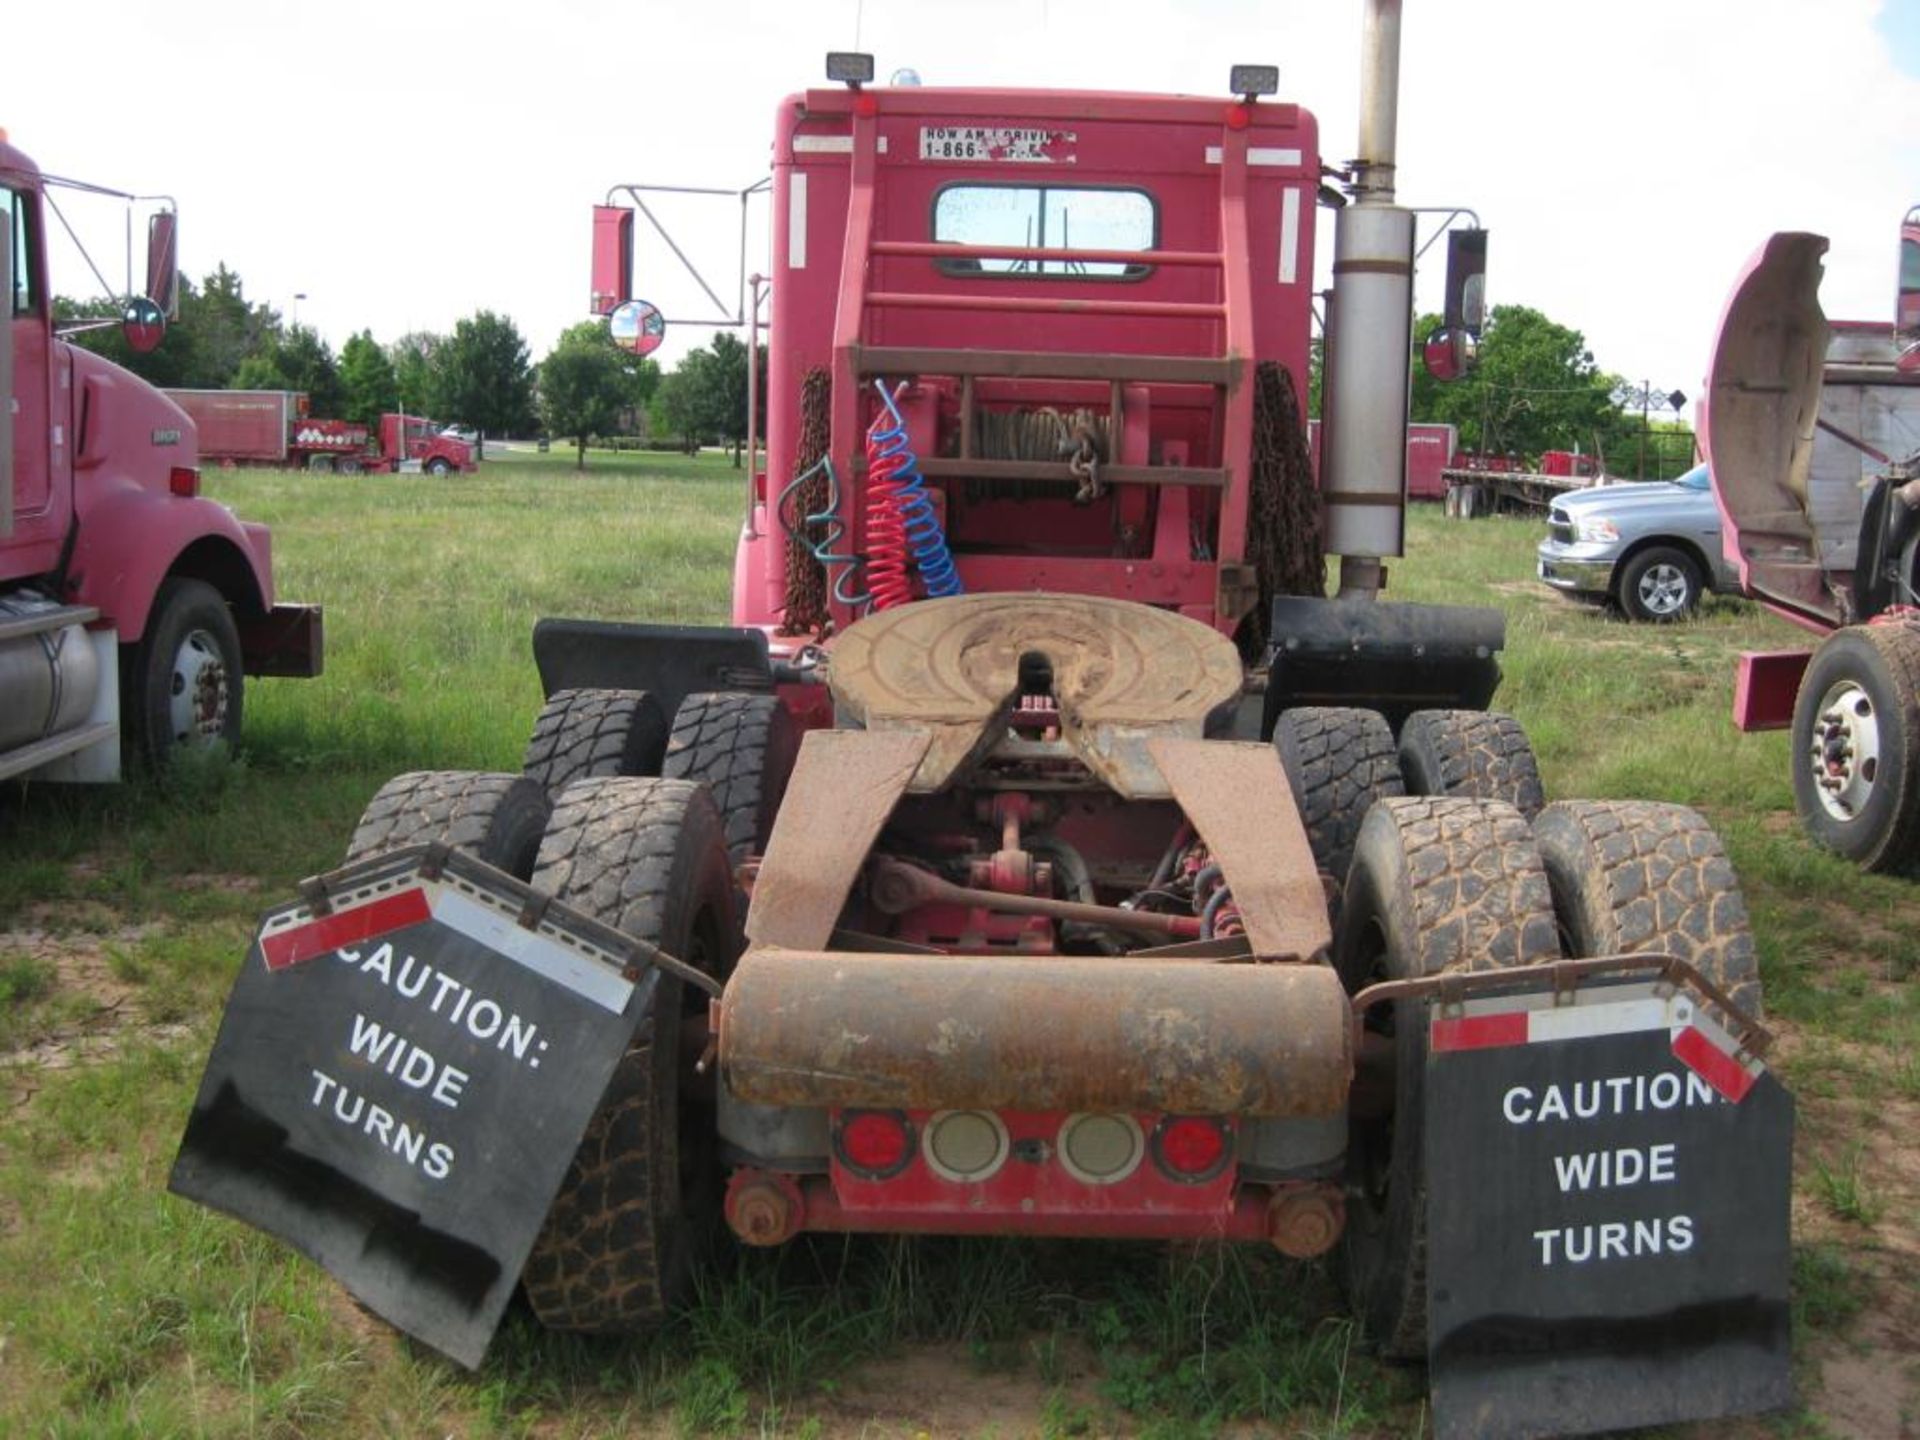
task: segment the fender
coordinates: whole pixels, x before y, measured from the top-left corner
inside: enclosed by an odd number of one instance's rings
[[[242,524],[224,507],[212,501],[154,492],[122,474],[99,474],[77,484],[77,538],[69,571],[68,600],[97,607],[118,628],[122,641],[130,643],[145,633],[155,592],[169,575],[178,573],[206,580],[222,592],[242,620],[262,616],[273,604],[269,534],[266,527]]]
[[[65,599],[97,607],[128,643],[145,634],[155,591],[171,573],[206,580],[222,592],[241,620],[263,616],[273,605],[269,532],[265,526],[243,524],[225,507],[207,498],[172,494],[168,481],[173,467],[198,467],[198,446],[192,423],[177,405],[119,367],[87,351],[73,353],[73,495],[75,531]]]

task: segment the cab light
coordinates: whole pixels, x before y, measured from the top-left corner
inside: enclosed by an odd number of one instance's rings
[[[914,1152],[912,1129],[905,1116],[896,1111],[847,1111],[842,1117],[835,1135],[835,1144],[840,1160],[846,1168],[865,1179],[885,1179],[897,1174],[906,1167]]]
[[[199,495],[201,474],[197,467],[175,466],[169,470],[169,490],[172,495],[182,498],[194,498]]]
[[[1157,1128],[1152,1139],[1152,1149],[1156,1165],[1171,1178],[1184,1183],[1200,1183],[1214,1178],[1225,1168],[1230,1156],[1229,1135],[1223,1123],[1211,1117],[1167,1117]]]

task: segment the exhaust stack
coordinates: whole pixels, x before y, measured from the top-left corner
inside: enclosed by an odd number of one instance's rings
[[[1328,307],[1325,349],[1323,490],[1330,551],[1341,556],[1339,596],[1371,598],[1383,587],[1382,558],[1404,552],[1405,453],[1409,398],[1415,216],[1394,203],[1401,0],[1368,0],[1364,32],[1358,157],[1352,163],[1351,202],[1336,220],[1333,292]]]

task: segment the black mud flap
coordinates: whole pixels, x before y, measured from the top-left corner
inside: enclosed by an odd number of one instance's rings
[[[231,993],[168,1188],[271,1233],[322,1265],[375,1314],[465,1366],[479,1366],[590,1117],[654,992],[656,974],[628,938],[544,899],[513,878],[460,854],[418,846],[361,862],[303,886],[308,898],[266,914]]]
[[[746,628],[663,625],[548,618],[537,622],[531,643],[546,698],[563,689],[600,688],[648,691],[670,722],[686,695],[712,691],[769,690],[774,684],[765,632]]]
[[[1576,1435],[1762,1411],[1790,1404],[1789,1231],[1793,1105],[1792,1096],[1706,1013],[1689,987],[1630,981],[1432,1005],[1426,1103],[1429,1347],[1436,1437],[1447,1440]]]
[[[1269,674],[1264,727],[1269,733],[1281,710],[1297,706],[1357,705],[1382,711],[1396,729],[1412,711],[1431,708],[1486,709],[1501,680],[1497,655],[1504,645],[1504,615],[1498,608],[1388,603],[1371,600],[1281,596],[1273,601],[1268,656]]]

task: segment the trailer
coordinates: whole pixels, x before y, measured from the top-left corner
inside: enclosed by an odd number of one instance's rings
[[[1817,844],[1872,871],[1920,875],[1920,588],[1920,238],[1920,211],[1910,211],[1901,229],[1901,281],[1896,324],[1827,321],[1817,299],[1826,238],[1806,233],[1776,234],[1750,259],[1731,294],[1716,340],[1702,435],[1722,516],[1725,550],[1746,594],[1821,640],[1817,646],[1742,654],[1735,689],[1734,722],[1743,731],[1788,729],[1796,809],[1804,830]]]
[[[344,474],[417,472],[439,475],[477,470],[473,446],[426,418],[388,411],[374,425],[312,416],[307,395],[301,392],[260,390],[173,389],[164,392],[193,418],[202,436],[202,454],[207,460],[228,465],[264,465]]]
[[[1414,214],[1393,200],[1399,5],[1371,0],[1360,143],[1334,227],[1324,468],[1316,484],[1302,418],[1323,165],[1316,126],[1264,66],[1236,66],[1224,97],[873,86],[871,56],[829,56],[829,84],[781,101],[774,122],[767,457],[742,520],[729,627],[546,618],[532,643],[546,697],[519,773],[411,772],[382,787],[334,870],[266,917],[231,997],[171,1179],[175,1190],[254,1222],[319,1260],[377,1314],[473,1365],[516,1290],[546,1326],[603,1335],[652,1328],[691,1293],[709,1223],[758,1248],[813,1234],[991,1234],[1234,1242],[1334,1260],[1372,1345],[1428,1366],[1441,1436],[1560,1434],[1762,1409],[1787,1401],[1791,1098],[1767,1069],[1754,946],[1735,875],[1706,820],[1683,806],[1547,799],[1521,724],[1490,710],[1504,637],[1500,611],[1385,602],[1385,560],[1402,553]],[[631,302],[634,185],[595,212],[595,308]],[[1486,251],[1480,232],[1452,244],[1447,367],[1468,352]],[[1339,594],[1325,594],[1324,553],[1341,556]]]
[[[1453,465],[1458,445],[1458,429],[1451,424],[1431,423],[1410,423],[1407,428],[1406,457],[1406,495],[1409,500],[1446,500],[1448,489],[1444,472]],[[1312,419],[1309,424],[1313,473],[1318,476],[1320,467],[1321,425],[1319,419]]]
[[[247,675],[317,676],[323,663],[320,607],[281,602],[274,592],[269,531],[200,495],[200,457],[194,423],[177,405],[134,375],[64,338],[74,330],[109,321],[55,327],[48,269],[47,189],[59,185],[126,204],[130,236],[134,205],[158,202],[149,219],[148,294],[125,297],[119,322],[131,348],[144,353],[161,344],[175,295],[177,219],[170,202],[47,177],[0,133],[0,291],[14,296],[8,337],[0,348],[0,600],[0,779],[96,782],[119,779],[124,760],[164,770],[180,753],[238,740]]]

